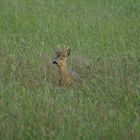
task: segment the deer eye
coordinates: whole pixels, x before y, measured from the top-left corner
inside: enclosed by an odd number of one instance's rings
[[[60,60],[64,59],[62,58],[64,57],[60,57]]]

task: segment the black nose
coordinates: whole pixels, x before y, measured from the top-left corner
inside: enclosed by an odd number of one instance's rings
[[[53,61],[53,64],[57,64],[57,61]]]

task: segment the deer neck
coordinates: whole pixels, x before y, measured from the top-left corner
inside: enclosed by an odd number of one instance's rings
[[[63,76],[61,75],[67,76],[68,72],[66,63],[64,64],[60,67],[59,68],[59,72],[61,76]]]

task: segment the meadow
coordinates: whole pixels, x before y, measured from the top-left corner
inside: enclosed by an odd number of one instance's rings
[[[0,140],[140,140],[140,0],[60,0],[0,0]],[[68,65],[69,69],[74,69],[85,81],[84,85],[76,88],[57,85],[58,77],[56,70],[52,63],[58,45],[65,45],[71,49],[71,54],[68,60]]]

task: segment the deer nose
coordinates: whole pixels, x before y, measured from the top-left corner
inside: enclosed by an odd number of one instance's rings
[[[53,64],[57,64],[57,61],[55,60],[54,59]]]

